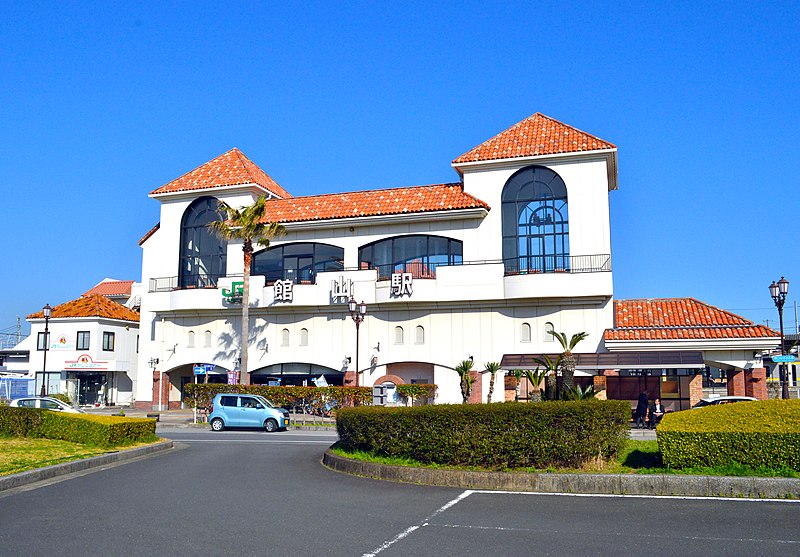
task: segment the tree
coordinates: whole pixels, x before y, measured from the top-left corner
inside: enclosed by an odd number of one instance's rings
[[[490,372],[490,376],[489,389],[487,397],[487,403],[490,403],[491,401],[494,389],[496,374],[501,368],[500,363],[496,362],[487,362],[485,366],[486,371]]]
[[[546,377],[547,383],[546,393],[548,398],[552,400],[558,398],[556,391],[557,387],[557,374],[558,370],[561,365],[561,357],[560,355],[553,359],[548,355],[543,355],[542,358],[533,359],[539,366],[543,368],[542,373],[544,373]]]
[[[266,218],[266,198],[262,195],[251,205],[235,209],[223,202],[218,203],[220,210],[224,211],[227,217],[225,221],[214,221],[208,224],[209,229],[222,238],[228,240],[241,240],[243,244],[244,272],[242,298],[241,358],[239,382],[243,384],[249,384],[248,365],[249,323],[249,285],[254,242],[263,247],[268,247],[271,239],[284,234],[285,230],[280,224],[273,222],[268,222]]]
[[[541,401],[541,383],[548,375],[547,371],[541,370],[538,366],[535,370],[525,370],[524,373],[526,377],[531,384],[533,390],[529,395],[529,402],[537,402]]]
[[[562,347],[563,351],[560,357],[563,380],[563,385],[565,389],[573,389],[573,380],[576,363],[575,358],[572,351],[580,341],[584,340],[589,334],[585,332],[581,332],[574,335],[568,341],[565,333],[561,332],[549,331],[556,339]]]
[[[466,404],[472,391],[472,387],[476,379],[476,378],[471,375],[471,371],[473,366],[473,360],[464,360],[458,364],[455,369],[460,378],[460,383],[462,398],[462,403]]]
[[[515,402],[518,402],[520,397],[521,383],[521,379],[523,376],[523,371],[520,369],[514,369],[511,374],[516,380],[515,393]]]

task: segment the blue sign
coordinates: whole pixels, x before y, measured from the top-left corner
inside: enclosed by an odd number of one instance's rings
[[[778,355],[772,357],[773,362],[783,363],[787,363],[796,361],[796,356],[792,355]]]
[[[197,364],[193,366],[193,369],[194,375],[201,375],[205,374],[205,369],[203,365],[199,365]]]

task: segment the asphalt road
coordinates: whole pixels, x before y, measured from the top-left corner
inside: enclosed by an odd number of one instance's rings
[[[0,556],[109,556],[194,555],[211,556],[310,555],[353,556],[448,555],[572,555],[724,555],[767,554],[773,556],[800,554],[800,503],[625,497],[571,496],[485,492],[400,484],[357,478],[330,471],[320,465],[321,452],[336,439],[327,432],[210,432],[182,429],[159,433],[176,440],[177,450],[23,489],[0,493]]]

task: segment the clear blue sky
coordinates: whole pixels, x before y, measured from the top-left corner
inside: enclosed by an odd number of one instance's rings
[[[777,314],[766,287],[783,274],[791,281],[786,330],[794,332],[794,303],[800,290],[800,268],[797,257],[799,180],[800,72],[798,65],[800,10],[797,3],[722,3],[709,7],[696,3],[581,3],[565,7],[563,2],[351,3],[327,2],[250,3],[242,2],[37,3],[0,1],[0,175],[5,209],[0,308],[0,330],[6,331],[31,312],[75,298],[105,277],[140,280],[141,251],[136,242],[158,221],[158,205],[147,193],[236,145],[294,195],[443,182],[457,179],[450,160],[537,110],[618,145],[620,190],[610,193],[616,298],[691,296],[776,327]]]

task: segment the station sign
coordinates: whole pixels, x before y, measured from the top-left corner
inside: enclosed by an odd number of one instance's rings
[[[797,358],[793,355],[776,355],[771,358],[773,362],[782,363],[786,363],[795,362]]]

